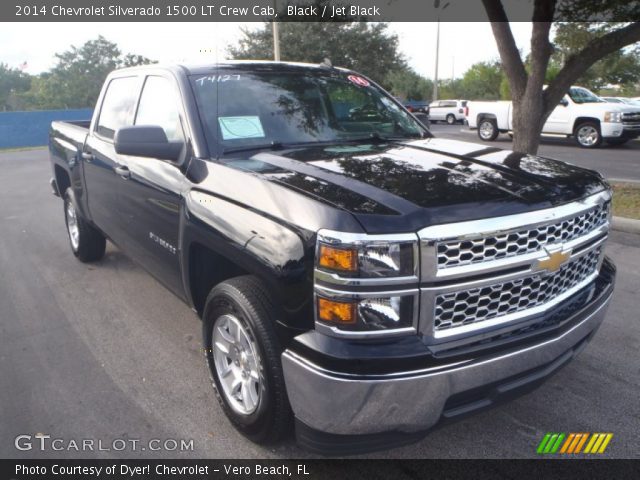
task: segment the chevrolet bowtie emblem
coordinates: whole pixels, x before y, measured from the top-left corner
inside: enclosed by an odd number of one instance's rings
[[[555,272],[568,260],[571,255],[571,250],[563,251],[561,250],[551,251],[545,247],[545,250],[549,256],[538,261],[537,266],[537,270],[546,270],[549,272]]]

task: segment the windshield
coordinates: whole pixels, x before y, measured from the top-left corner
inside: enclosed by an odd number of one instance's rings
[[[589,103],[603,103],[604,101],[599,97],[594,94],[588,90],[584,88],[578,87],[572,87],[569,91],[569,95],[574,102],[578,104]]]
[[[221,145],[224,151],[246,147],[305,143],[336,142],[375,137],[410,139],[427,135],[426,130],[389,96],[362,77],[337,71],[311,73],[291,72],[253,72],[239,71],[229,72],[217,75],[198,75],[191,78],[197,103],[210,146]]]

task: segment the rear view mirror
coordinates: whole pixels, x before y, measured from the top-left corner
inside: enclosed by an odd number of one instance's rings
[[[115,149],[118,154],[153,158],[175,162],[178,160],[183,147],[183,142],[169,142],[163,128],[159,126],[138,125],[136,126],[129,126],[118,129],[114,137],[114,143]]]
[[[564,98],[560,100],[559,105],[563,106],[564,107],[568,106],[569,103],[567,99],[565,98]]]

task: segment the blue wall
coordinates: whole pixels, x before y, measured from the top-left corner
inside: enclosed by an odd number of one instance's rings
[[[51,122],[57,120],[87,120],[91,119],[93,109],[75,109],[73,110],[60,110],[17,112],[0,112],[0,148],[10,148],[48,145],[48,134]]]

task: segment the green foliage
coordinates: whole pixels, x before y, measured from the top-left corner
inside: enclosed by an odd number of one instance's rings
[[[20,94],[29,90],[31,84],[31,80],[29,76],[18,69],[11,68],[7,65],[3,63],[0,63],[0,110],[13,110],[18,108],[18,98]]]
[[[461,80],[460,87],[464,97],[465,98],[477,100],[496,100],[501,98],[501,83],[504,77],[500,62],[494,61],[492,62],[479,62],[473,65],[466,71]]]
[[[594,63],[589,70],[576,82],[579,84],[595,91],[599,91],[609,85],[618,85],[627,90],[635,90],[634,86],[640,77],[640,45],[636,44],[625,49],[621,49]],[[556,24],[554,42],[555,50],[551,58],[549,70],[555,68],[557,72],[571,55],[578,53],[590,41],[620,27],[620,23],[572,22],[564,22]]]
[[[0,66],[0,109],[64,109],[94,107],[105,79],[109,72],[118,68],[153,63],[153,61],[141,55],[127,54],[123,56],[117,45],[100,36],[87,42],[80,47],[71,46],[69,50],[55,55],[58,63],[49,71],[36,76],[30,76],[15,70],[10,70],[5,65]],[[5,98],[14,98],[8,105]]]
[[[433,82],[420,75],[410,68],[390,71],[387,76],[385,82],[393,95],[405,100],[431,100],[433,93]]]
[[[350,23],[316,22],[284,22],[279,24],[281,60],[314,63],[321,63],[325,58],[329,58],[333,65],[351,68],[366,75],[387,87],[386,81],[388,73],[406,69],[406,61],[398,50],[398,39],[396,35],[389,33],[387,24],[354,22]],[[245,28],[241,29],[243,36],[236,46],[230,46],[227,51],[233,59],[273,60],[272,23],[266,23],[256,30]]]

